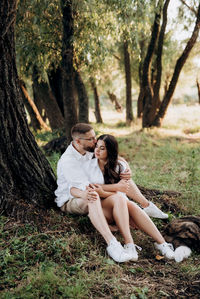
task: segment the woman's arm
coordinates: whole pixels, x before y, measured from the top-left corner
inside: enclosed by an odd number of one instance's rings
[[[90,184],[90,187],[96,191],[99,195],[101,198],[106,198],[110,196],[115,194],[117,192],[113,192],[108,190],[107,191],[103,189],[105,188],[101,187],[106,185],[94,184]]]
[[[118,182],[119,183],[113,184],[106,184],[100,185],[103,189],[104,191],[113,192],[118,192],[118,191],[120,192],[127,193],[129,188],[129,182],[130,181],[126,180],[123,179]]]
[[[120,178],[126,180],[130,180],[132,177],[132,173],[130,167],[128,163],[123,157],[119,156],[118,155],[118,160],[124,162],[125,166],[125,170],[120,174]]]

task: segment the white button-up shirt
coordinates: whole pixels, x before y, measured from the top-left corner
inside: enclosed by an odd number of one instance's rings
[[[88,152],[84,155],[80,154],[73,146],[71,143],[61,157],[58,162],[57,167],[57,184],[58,186],[55,192],[56,197],[55,201],[58,207],[61,207],[66,202],[73,197],[70,192],[71,187],[75,187],[85,191],[85,187],[89,185],[89,181],[83,169],[84,162],[89,160],[93,158],[93,153]]]
[[[58,187],[55,192],[56,197],[55,201],[60,208],[66,202],[73,197],[70,192],[71,187],[75,187],[81,190],[85,190],[88,185],[92,183],[104,184],[104,179],[103,174],[100,168],[98,163],[98,159],[93,158],[93,153],[86,152],[85,156],[81,154],[73,147],[72,142],[63,154],[58,162],[57,169],[57,183]],[[121,172],[122,172],[126,169],[126,165],[123,161],[119,161],[122,167]]]

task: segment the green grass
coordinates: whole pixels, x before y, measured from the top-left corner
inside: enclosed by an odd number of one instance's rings
[[[119,138],[120,150],[121,154],[129,161],[133,174],[133,178],[136,183],[147,188],[162,190],[171,190],[181,192],[181,198],[190,210],[196,214],[200,214],[200,192],[199,188],[200,168],[200,148],[199,143],[189,143],[184,140],[173,137],[164,138],[155,134],[154,136],[151,132],[147,133],[133,134],[128,137]]]

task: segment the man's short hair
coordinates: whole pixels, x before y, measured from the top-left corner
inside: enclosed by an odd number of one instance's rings
[[[71,130],[71,134],[72,138],[74,138],[80,135],[80,134],[84,134],[92,130],[93,130],[92,126],[88,124],[84,123],[77,123],[77,124],[73,126]]]

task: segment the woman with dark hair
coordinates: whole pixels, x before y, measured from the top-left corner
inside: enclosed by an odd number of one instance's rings
[[[143,210],[127,197],[129,181],[120,180],[120,175],[126,168],[126,163],[118,159],[118,143],[114,136],[107,134],[100,136],[97,140],[95,151],[95,158],[85,163],[83,167],[90,183],[91,181],[90,188],[94,189],[99,195],[102,200],[101,201],[102,208],[108,224],[115,224],[123,236],[125,245],[124,246],[125,251],[132,256],[132,260],[135,261],[139,258],[136,249],[137,246],[134,243],[130,230],[130,225],[135,226],[143,231],[150,236],[156,241],[155,246],[164,256],[170,259],[174,258],[173,245],[166,243],[163,237],[149,217]],[[116,191],[118,196],[108,196],[111,194],[116,194]],[[120,189],[121,191],[123,186],[124,193],[117,191]]]

